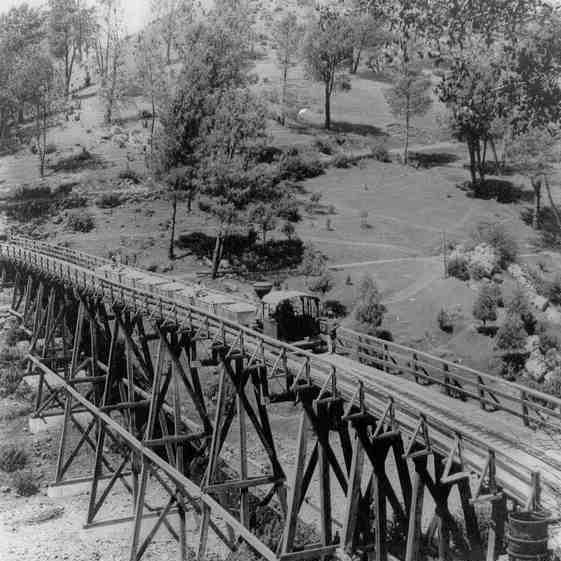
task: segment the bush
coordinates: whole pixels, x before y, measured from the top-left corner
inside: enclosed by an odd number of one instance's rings
[[[67,229],[76,232],[87,233],[94,229],[95,223],[93,215],[87,212],[82,211],[80,212],[76,211],[72,211],[68,213],[66,225]]]
[[[11,327],[5,332],[4,339],[7,346],[12,347],[16,345],[19,341],[28,340],[31,338],[24,329],[20,327]]]
[[[307,276],[319,276],[323,274],[325,270],[327,262],[327,257],[311,243],[305,243],[303,250],[302,261],[300,269],[300,273]]]
[[[23,184],[15,189],[11,198],[16,201],[25,201],[42,198],[47,198],[51,196],[51,190],[49,186],[44,184],[33,185]]]
[[[323,295],[330,291],[335,285],[333,275],[329,271],[325,271],[321,276],[310,279],[307,284],[309,290],[313,292],[318,292]]]
[[[344,154],[337,154],[332,160],[332,164],[337,168],[343,169],[347,169],[353,165],[353,159],[348,156]]]
[[[452,333],[454,329],[454,317],[453,313],[449,311],[444,308],[442,308],[439,312],[437,316],[437,321],[440,329],[447,333]]]
[[[78,195],[72,195],[72,196],[59,199],[52,205],[59,210],[67,210],[72,209],[83,208],[88,205],[88,201],[87,197]]]
[[[332,155],[337,149],[333,144],[330,139],[316,138],[314,142],[314,146],[320,152],[326,155]]]
[[[381,144],[378,144],[371,149],[371,154],[374,159],[381,162],[387,163],[392,162],[388,151],[385,145]]]
[[[292,239],[295,234],[295,228],[294,226],[291,222],[287,221],[282,225],[281,231],[289,240]]]
[[[450,258],[447,264],[447,273],[449,276],[457,278],[463,281],[467,281],[470,277],[468,265],[468,262],[465,256],[461,255],[457,255]]]
[[[360,281],[358,291],[358,298],[354,310],[354,316],[356,320],[370,327],[378,327],[381,325],[386,308],[381,302],[381,295],[375,282],[369,274],[365,274]]]
[[[561,334],[559,331],[558,327],[547,322],[539,322],[536,327],[535,332],[539,335],[540,349],[544,355],[549,349],[561,350]]]
[[[275,205],[275,209],[278,217],[292,223],[298,223],[301,219],[301,215],[299,210],[299,206],[296,200],[290,197],[285,197]]]
[[[480,289],[476,300],[473,306],[473,316],[485,325],[487,321],[495,321],[497,318],[497,297],[495,288],[489,283],[485,283]]]
[[[324,173],[324,169],[320,161],[315,157],[303,154],[294,149],[284,153],[279,160],[279,180],[299,181],[310,178],[316,177]]]
[[[121,171],[118,175],[119,179],[123,180],[127,180],[131,181],[134,185],[141,183],[142,179],[142,177],[140,174],[129,168],[126,169]]]
[[[96,200],[96,204],[98,207],[103,209],[114,208],[120,205],[122,203],[120,194],[115,192],[109,193],[104,193]]]
[[[537,321],[532,311],[530,303],[527,297],[522,289],[518,288],[513,295],[507,306],[507,314],[518,314],[524,325],[526,332],[530,335],[534,334]]]
[[[14,394],[18,389],[23,378],[21,370],[13,365],[9,365],[6,367],[0,367],[0,397],[6,397]]]
[[[336,318],[341,318],[346,317],[348,312],[346,306],[337,300],[326,300],[324,304],[324,312],[328,315],[330,315]]]
[[[87,150],[84,147],[81,152],[58,160],[58,161],[51,166],[51,169],[56,172],[64,171],[69,172],[76,172],[86,168],[90,169],[99,167],[101,165],[101,161],[99,157],[91,153]]]
[[[499,259],[499,265],[504,269],[515,260],[518,250],[517,242],[514,238],[505,228],[502,224],[484,222],[480,222],[477,226],[473,234],[473,239],[477,244],[484,243],[488,244],[494,248]]]
[[[504,322],[498,330],[496,338],[496,344],[498,348],[504,351],[518,351],[522,350],[525,344],[527,336],[522,320],[518,314],[508,314]]]
[[[38,493],[39,487],[36,481],[36,477],[31,470],[22,470],[13,474],[12,479],[12,483],[18,495],[25,497],[33,496]]]
[[[11,473],[24,468],[28,461],[28,457],[23,447],[12,444],[1,447],[0,450],[0,469],[5,472]]]
[[[48,143],[46,146],[45,154],[51,154],[56,152],[57,150],[56,144],[52,143]]]
[[[56,196],[66,196],[70,195],[74,187],[79,185],[79,183],[78,182],[70,181],[72,182],[67,182],[59,184],[53,192]]]
[[[551,282],[547,284],[547,297],[553,305],[561,305],[561,275],[557,274]]]

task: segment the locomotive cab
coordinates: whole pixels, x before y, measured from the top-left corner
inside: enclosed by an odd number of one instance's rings
[[[262,298],[263,333],[267,335],[303,348],[314,350],[322,350],[324,343],[320,335],[320,316],[321,310],[320,299],[313,295],[298,291],[271,291]]]

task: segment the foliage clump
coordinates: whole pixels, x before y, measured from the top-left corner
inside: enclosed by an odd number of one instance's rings
[[[441,308],[437,316],[437,321],[440,329],[447,333],[452,333],[454,329],[454,314],[446,308]]]
[[[23,470],[17,471],[12,475],[12,483],[18,495],[25,497],[33,496],[38,493],[39,489],[37,482],[37,478],[31,469],[27,469]]]
[[[473,316],[482,322],[484,327],[485,327],[488,321],[495,321],[497,318],[497,305],[498,301],[496,287],[490,283],[486,283],[481,286],[473,306]]]
[[[467,258],[463,255],[458,254],[453,256],[448,260],[447,265],[447,274],[452,277],[458,278],[460,280],[465,281],[469,280],[470,276]]]
[[[111,192],[109,193],[104,193],[96,200],[96,204],[99,208],[106,209],[114,208],[122,204],[122,202],[120,194],[115,192]]]
[[[518,314],[508,314],[497,333],[496,340],[496,345],[498,349],[508,352],[516,351],[517,352],[523,349],[528,335],[524,327],[524,324],[521,318]]]
[[[370,330],[374,330],[380,326],[383,320],[384,315],[387,310],[383,304],[381,294],[373,278],[369,275],[365,274],[360,281],[358,289],[358,296],[353,313],[355,319],[359,322],[364,325]]]
[[[495,251],[499,260],[499,264],[502,269],[506,269],[509,264],[515,261],[518,251],[518,245],[514,237],[502,224],[498,223],[480,222],[476,227],[472,236],[476,244],[489,244]]]
[[[87,233],[94,229],[95,225],[95,221],[93,216],[91,213],[82,211],[70,211],[67,216],[66,225],[67,229],[71,231],[76,232]]]
[[[23,469],[28,462],[28,456],[24,448],[18,445],[13,444],[9,444],[0,448],[0,469],[5,472],[10,473]]]
[[[518,288],[514,293],[507,305],[506,310],[507,314],[517,314],[523,322],[524,328],[528,335],[534,334],[536,327],[537,321],[531,307],[530,301],[522,289]]]

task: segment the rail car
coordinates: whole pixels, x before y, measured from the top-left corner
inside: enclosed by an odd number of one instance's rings
[[[267,335],[317,353],[327,350],[327,346],[320,298],[306,292],[286,290],[271,290],[272,286],[268,283],[255,283],[256,301],[252,302],[207,287],[201,284],[188,284],[184,282],[178,282],[163,276],[114,264],[105,264],[95,268],[95,273],[109,280],[143,290],[155,295],[160,295],[210,312],[217,316],[230,320],[262,332]]]

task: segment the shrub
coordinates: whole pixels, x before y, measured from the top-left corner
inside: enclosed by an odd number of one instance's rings
[[[298,181],[319,176],[325,172],[320,161],[316,158],[312,156],[300,153],[296,150],[290,150],[282,155],[279,161],[279,176],[280,180]]]
[[[67,210],[72,209],[83,208],[87,206],[88,202],[87,197],[78,195],[73,195],[68,197],[62,198],[56,201],[56,202],[53,206],[60,210]]]
[[[291,222],[287,221],[282,225],[281,231],[289,240],[292,239],[295,234],[295,228],[294,226]]]
[[[347,310],[346,306],[337,300],[326,300],[324,304],[324,310],[327,315],[330,315],[336,318],[344,318],[347,314]]]
[[[370,228],[370,224],[368,222],[368,218],[369,214],[367,210],[364,210],[360,212],[360,226],[362,229],[366,229]]]
[[[48,143],[46,146],[45,154],[51,154],[56,152],[57,150],[56,144],[52,143]]]
[[[540,349],[544,354],[551,349],[561,350],[561,334],[559,331],[558,327],[543,321],[537,324],[535,331],[539,335]]]
[[[8,217],[16,221],[24,223],[28,223],[34,220],[44,220],[52,213],[53,205],[52,201],[49,199],[37,199],[35,200],[23,201],[7,206],[7,213]]]
[[[67,218],[66,227],[70,230],[74,232],[78,232],[85,233],[89,232],[94,229],[95,223],[93,215],[87,212],[81,211],[69,211]]]
[[[323,295],[330,291],[334,286],[334,280],[333,276],[329,271],[325,271],[321,276],[310,279],[307,284],[309,290],[313,292],[318,292]]]
[[[292,223],[296,223],[301,220],[301,216],[298,205],[297,201],[290,197],[284,197],[275,207],[278,217]]]
[[[27,333],[23,328],[19,327],[12,327],[6,330],[4,337],[7,346],[12,347],[16,345],[20,341],[27,340],[31,339]]]
[[[473,306],[473,316],[477,319],[483,322],[485,327],[487,321],[495,321],[497,318],[497,303],[496,292],[493,286],[489,283],[486,283],[481,286]]]
[[[518,250],[517,242],[514,238],[505,228],[502,224],[484,222],[480,222],[477,226],[473,234],[473,238],[476,243],[484,243],[488,244],[494,248],[499,259],[499,264],[503,269],[515,260]]]
[[[508,303],[507,310],[507,314],[518,314],[523,322],[526,332],[530,335],[534,334],[537,321],[532,311],[530,303],[522,288],[518,288],[514,293],[511,299]]]
[[[39,492],[39,488],[36,477],[31,470],[22,470],[14,473],[12,477],[12,483],[18,495],[25,497],[33,496]]]
[[[499,329],[496,338],[496,344],[499,349],[506,351],[519,351],[524,348],[527,336],[522,320],[518,314],[508,314],[504,322]]]
[[[126,169],[121,171],[120,171],[118,175],[119,179],[123,180],[127,180],[131,181],[134,185],[141,183],[142,179],[141,175],[135,171],[129,168]]]
[[[317,276],[322,275],[325,270],[327,261],[327,257],[311,243],[305,243],[303,250],[302,261],[300,269],[301,274],[308,276]]]
[[[100,208],[106,209],[110,208],[114,208],[120,205],[122,203],[120,194],[115,192],[109,193],[103,193],[96,201],[96,205]]]
[[[0,397],[6,397],[14,394],[18,389],[23,378],[21,370],[11,363],[6,368],[0,367]]]
[[[456,255],[451,257],[448,261],[447,266],[447,273],[449,276],[457,278],[463,281],[467,281],[470,277],[469,273],[468,262],[464,255]]]
[[[547,285],[547,297],[553,305],[561,305],[561,275],[557,274],[553,280]]]
[[[349,168],[353,163],[353,159],[348,156],[344,154],[338,154],[333,158],[332,162],[333,164],[336,168],[345,169]]]
[[[59,184],[53,192],[53,194],[59,196],[66,196],[70,195],[74,187],[79,185],[79,183],[77,182],[72,181]]]
[[[384,315],[386,311],[386,307],[381,302],[381,295],[375,282],[369,274],[365,274],[360,281],[358,291],[358,298],[354,310],[354,316],[356,320],[371,327],[379,327],[382,322]]]
[[[288,240],[270,240],[265,244],[257,244],[253,243],[251,247],[245,251],[238,257],[232,255],[231,259],[234,265],[239,266],[250,272],[271,271],[296,267],[301,263],[304,250],[303,242],[297,238]]]
[[[58,160],[58,161],[51,166],[51,169],[56,172],[64,171],[69,172],[76,172],[86,168],[96,168],[101,165],[101,161],[99,157],[91,153],[87,150],[84,147],[81,152]]]
[[[33,185],[23,184],[15,189],[11,198],[16,201],[26,201],[34,199],[50,197],[52,193],[50,188],[48,185],[42,184]]]
[[[314,146],[318,149],[318,151],[326,155],[332,155],[336,151],[336,147],[334,147],[332,142],[328,139],[317,138],[314,142]]]
[[[378,144],[371,149],[371,154],[374,159],[381,162],[387,163],[392,162],[388,151],[385,145],[381,144]]]
[[[28,461],[28,457],[23,447],[13,444],[9,444],[0,448],[0,469],[5,472],[11,473],[24,468]]]
[[[440,329],[447,333],[452,333],[454,328],[454,317],[453,313],[444,308],[442,308],[439,312],[437,316],[437,321]]]

